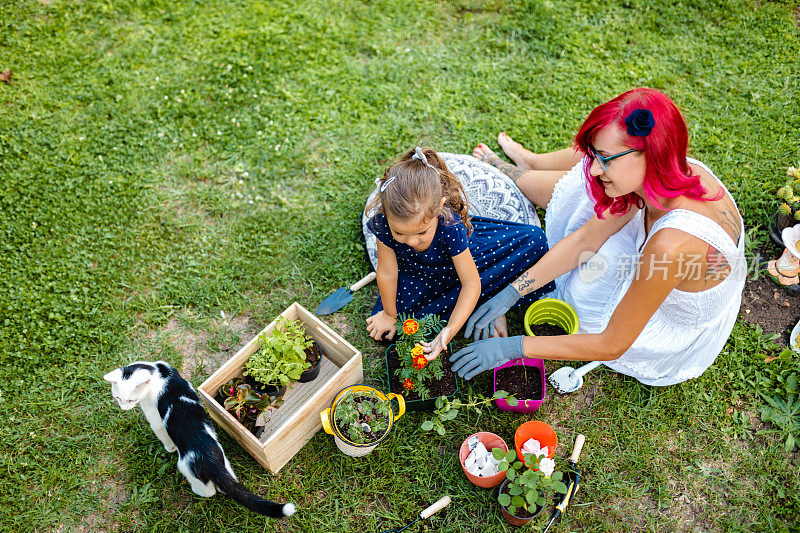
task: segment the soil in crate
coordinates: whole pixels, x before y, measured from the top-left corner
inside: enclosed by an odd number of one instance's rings
[[[551,336],[566,335],[567,333],[562,327],[552,324],[544,323],[542,324],[530,325],[530,329],[532,334],[536,336]]]
[[[503,390],[511,394],[518,400],[538,400],[542,398],[542,377],[539,368],[534,366],[518,365],[497,369],[495,384],[497,390]]]
[[[429,398],[436,398],[440,396],[449,396],[457,390],[456,374],[450,370],[451,364],[447,359],[449,352],[443,352],[438,356],[443,358],[443,365],[444,375],[441,379],[430,381],[426,384],[430,394]],[[394,348],[389,350],[387,358],[388,366],[390,392],[402,395],[406,401],[422,400],[414,391],[408,391],[403,388],[402,381],[395,375],[395,371],[401,368],[397,352]]]

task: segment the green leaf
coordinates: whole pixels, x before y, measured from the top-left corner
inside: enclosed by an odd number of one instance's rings
[[[513,484],[509,486],[508,492],[511,496],[515,496],[520,495],[523,493],[523,488],[515,484]]]
[[[504,507],[508,507],[511,503],[511,497],[507,494],[503,493],[505,494],[500,494],[498,497],[498,503]]]
[[[434,426],[433,421],[429,420],[425,420],[421,425],[421,429],[425,431],[429,431],[433,429]]]
[[[494,459],[498,461],[502,461],[505,457],[505,453],[502,448],[497,447],[493,448],[492,448],[491,452]]]
[[[506,398],[507,403],[511,406],[513,407],[517,406],[519,402],[518,401],[515,397],[511,396],[510,396]]]
[[[508,469],[506,472],[506,478],[511,481],[515,481],[514,480],[517,476],[517,475],[516,471],[512,469]]]
[[[515,450],[509,450],[505,455],[504,459],[510,464],[514,462],[517,456]]]
[[[525,505],[525,500],[520,496],[513,496],[511,499],[511,503],[514,507],[519,508],[523,508]]]
[[[438,425],[436,428],[437,433],[441,436],[444,436],[445,434],[445,430],[443,426],[442,425]]]
[[[499,390],[495,391],[492,397],[492,399],[504,399],[508,397],[509,393],[503,390]]]

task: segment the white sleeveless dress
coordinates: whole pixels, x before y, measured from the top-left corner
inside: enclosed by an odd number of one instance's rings
[[[727,341],[738,314],[747,271],[744,253],[744,229],[741,223],[739,243],[735,245],[727,232],[712,219],[690,210],[674,209],[653,223],[648,239],[662,228],[675,228],[702,239],[721,252],[732,268],[726,280],[709,289],[694,293],[674,289],[656,311],[631,347],[617,360],[603,362],[611,369],[633,377],[648,385],[671,385],[699,376],[711,365]],[[579,333],[599,333],[603,331],[634,278],[641,250],[645,241],[644,210],[640,211],[617,233],[608,240],[588,263],[563,275],[556,280],[556,296],[571,304],[577,312],[580,324]],[[545,231],[550,247],[580,227],[594,215],[594,202],[586,190],[582,160],[558,181],[546,210]],[[699,166],[720,181],[707,167],[698,161],[686,158],[688,162]]]

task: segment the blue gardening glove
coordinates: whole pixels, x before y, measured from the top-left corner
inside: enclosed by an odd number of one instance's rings
[[[458,351],[449,358],[452,364],[451,370],[458,373],[461,377],[468,380],[484,371],[495,368],[507,362],[524,356],[523,351],[523,335],[511,337],[498,337],[477,341]]]
[[[479,307],[471,316],[467,322],[465,330],[465,338],[471,337],[474,327],[474,335],[473,340],[477,341],[482,338],[488,338],[494,334],[495,324],[496,319],[506,314],[518,301],[522,296],[511,284]]]

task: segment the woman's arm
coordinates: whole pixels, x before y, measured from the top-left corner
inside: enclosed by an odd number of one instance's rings
[[[642,252],[639,267],[629,288],[614,312],[605,330],[597,334],[583,334],[548,337],[525,337],[523,344],[525,356],[548,359],[571,360],[615,360],[626,352],[638,337],[647,323],[672,290],[680,284],[686,274],[680,272],[681,258],[687,256],[696,245],[691,237],[681,232],[665,229],[654,234]]]
[[[597,334],[580,334],[545,337],[528,337],[492,338],[475,342],[450,357],[453,370],[466,379],[470,379],[479,373],[498,366],[508,361],[522,356],[548,359],[571,360],[616,360],[629,349],[670,292],[678,286],[689,273],[681,273],[681,263],[688,253],[693,253],[698,246],[689,235],[677,230],[665,229],[654,234],[641,254],[641,261],[634,280],[613,314],[605,330]]]
[[[394,250],[378,240],[377,245],[377,266],[376,271],[378,288],[380,293],[383,310],[367,319],[367,332],[375,339],[381,339],[386,332],[389,339],[393,338],[396,330],[395,324],[397,317],[397,309],[396,305],[398,270],[397,260]]]
[[[517,278],[505,289],[480,306],[468,320],[465,332],[466,338],[474,334],[474,340],[490,337],[493,333],[495,320],[506,313],[523,296],[542,287],[559,276],[578,266],[582,260],[588,259],[587,255],[596,253],[609,237],[621,229],[634,215],[636,211],[632,210],[625,215],[617,216],[606,213],[606,218],[601,219],[595,215],[577,230],[560,241],[543,256],[538,262]]]

